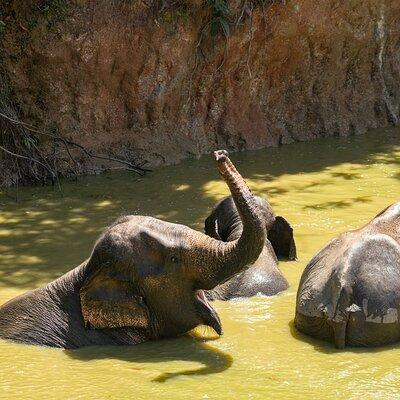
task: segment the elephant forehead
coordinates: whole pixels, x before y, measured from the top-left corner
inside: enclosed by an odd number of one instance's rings
[[[161,248],[174,249],[185,245],[187,238],[194,232],[189,228],[183,225],[163,221],[152,217],[130,216],[125,216],[119,224],[118,222],[111,227],[109,233],[114,243],[127,241],[136,246],[147,246],[157,248]]]
[[[269,203],[264,199],[258,196],[254,196],[255,201],[259,209],[259,211],[263,219],[266,223],[270,222],[272,223],[275,217],[274,211]],[[237,208],[231,195],[225,198],[218,203],[213,211],[219,215],[228,214],[233,211],[237,214]]]
[[[189,228],[175,224],[167,223],[160,220],[160,224],[152,227],[144,227],[136,233],[132,240],[139,245],[145,245],[155,249],[164,249],[172,252],[182,250],[186,248],[191,234]]]

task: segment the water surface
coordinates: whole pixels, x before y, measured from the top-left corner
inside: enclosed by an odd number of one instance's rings
[[[400,198],[400,130],[374,130],[367,135],[348,138],[333,138],[232,155],[233,160],[255,193],[268,199],[277,213],[286,217],[294,226],[299,258],[297,262],[282,262],[281,268],[291,285],[290,290],[271,298],[262,297],[214,304],[222,319],[225,335],[216,341],[187,337],[130,347],[96,347],[73,351],[66,351],[14,344],[0,341],[0,398],[9,399],[237,399],[296,399],[300,398],[337,399],[392,399],[400,397],[400,345],[371,349],[349,349],[338,351],[330,344],[309,339],[295,332],[292,325],[297,287],[303,269],[314,253],[338,233],[361,226],[386,206]],[[26,188],[0,193],[0,304],[16,295],[54,279],[77,265],[90,254],[91,247],[102,229],[123,213],[151,215],[202,230],[204,220],[214,203],[229,192],[219,177],[210,156],[159,170],[139,179],[127,173],[116,173],[78,179],[77,183],[63,183],[63,196],[50,188]],[[210,335],[199,328],[198,334]]]

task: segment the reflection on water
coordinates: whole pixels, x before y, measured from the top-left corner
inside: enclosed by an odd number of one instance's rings
[[[0,399],[105,399],[109,398],[162,399],[192,399],[339,398],[398,398],[400,387],[399,345],[377,349],[349,349],[338,351],[328,344],[310,339],[296,332],[292,325],[297,285],[303,268],[314,253],[334,236],[341,232],[364,224],[380,210],[400,198],[400,146],[398,130],[376,130],[367,135],[349,138],[333,138],[232,155],[233,159],[255,193],[269,199],[278,214],[284,215],[294,226],[299,253],[299,261],[281,263],[281,267],[291,286],[288,291],[272,298],[256,298],[216,304],[226,334],[218,340],[207,341],[191,337],[146,344],[134,347],[97,347],[70,352],[0,342]],[[210,156],[156,171],[144,178],[136,178],[127,173],[116,173],[79,179],[77,183],[63,183],[64,198],[50,188],[11,189],[0,195],[0,303],[24,291],[50,281],[75,266],[88,256],[95,240],[103,228],[123,213],[145,214],[188,225],[201,231],[204,219],[216,201],[229,192],[219,178]],[[18,204],[11,199],[18,197]]]

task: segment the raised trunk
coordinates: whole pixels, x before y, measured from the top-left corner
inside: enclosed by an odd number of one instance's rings
[[[241,271],[250,264],[256,261],[263,248],[266,236],[265,227],[262,221],[256,201],[250,190],[245,182],[230,160],[226,151],[218,151],[214,153],[217,161],[219,172],[227,184],[230,190],[243,224],[243,230],[239,239],[226,243],[200,234],[193,239],[193,259],[195,262],[195,273],[199,288],[206,289],[211,289],[217,285],[222,283]]]

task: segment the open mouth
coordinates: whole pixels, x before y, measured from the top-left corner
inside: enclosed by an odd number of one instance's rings
[[[201,305],[201,315],[205,324],[213,328],[218,335],[223,335],[222,328],[220,318],[207,299],[205,294],[203,290],[196,290],[196,297]]]

